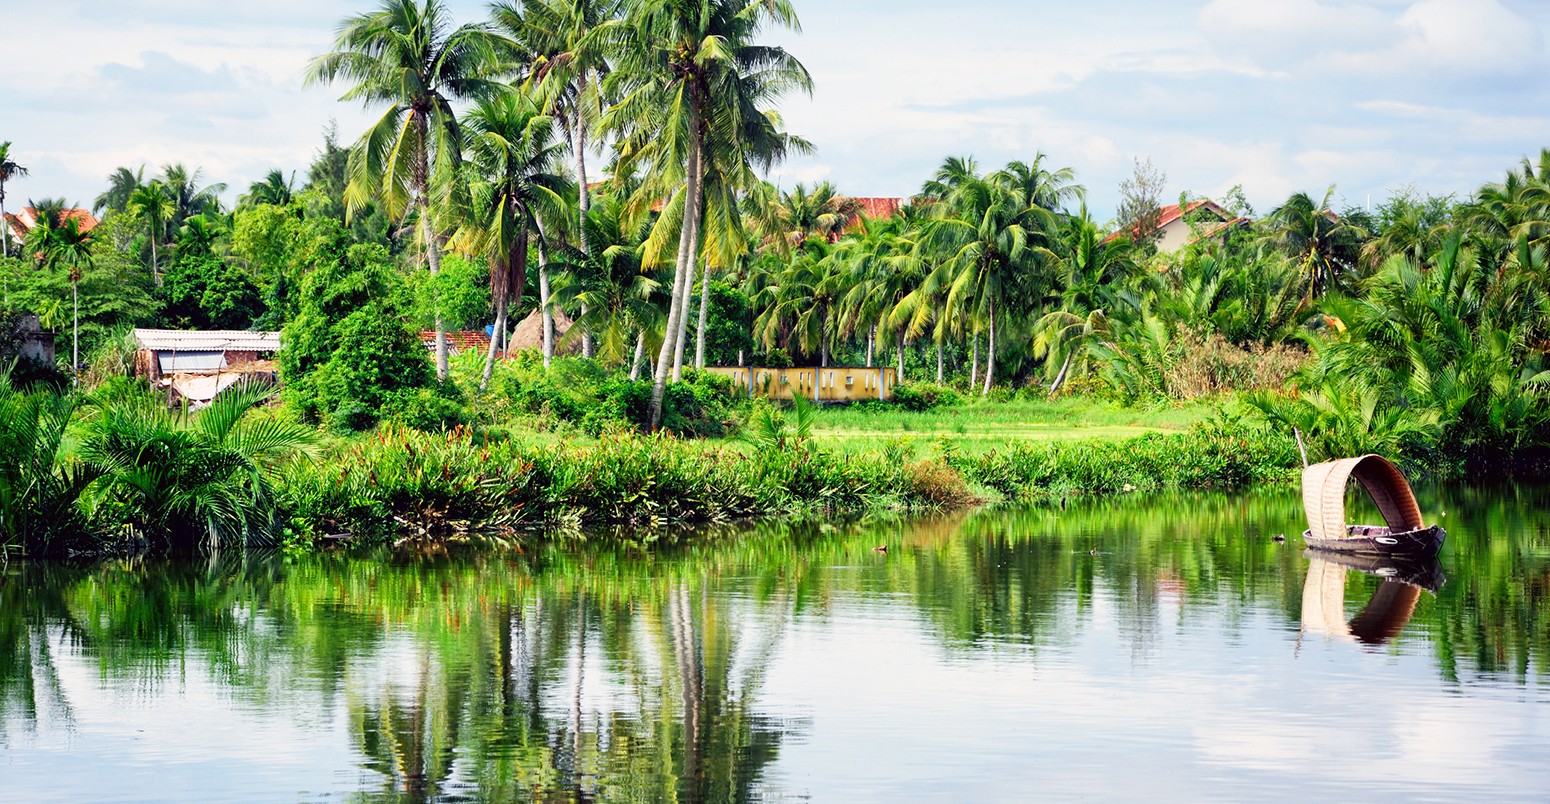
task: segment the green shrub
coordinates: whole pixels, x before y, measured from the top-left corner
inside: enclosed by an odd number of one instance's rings
[[[381,409],[382,418],[414,429],[433,432],[446,430],[469,423],[469,415],[461,392],[454,383],[438,383],[433,387],[402,390],[389,395]]]
[[[953,455],[947,460],[971,482],[993,490],[1009,499],[1026,500],[1063,495],[1118,493],[1132,491],[1156,491],[1186,488],[1237,489],[1256,482],[1285,480],[1294,477],[1301,462],[1292,438],[1265,428],[1240,427],[1227,431],[1204,426],[1184,434],[1149,434],[1116,442],[1104,440],[1027,442],[1006,451],[974,456]]]
[[[895,386],[893,402],[908,411],[921,412],[941,407],[954,406],[963,403],[963,396],[951,388],[929,384],[912,384],[906,383]]]

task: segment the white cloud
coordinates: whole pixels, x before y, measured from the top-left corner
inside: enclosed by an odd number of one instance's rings
[[[1220,52],[1248,58],[1264,68],[1286,72],[1301,69],[1344,74],[1359,80],[1376,76],[1452,81],[1490,75],[1519,75],[1543,63],[1544,43],[1540,30],[1496,0],[1419,0],[1388,9],[1375,4],[1334,3],[1323,0],[1212,0],[1198,12],[1199,29]]]

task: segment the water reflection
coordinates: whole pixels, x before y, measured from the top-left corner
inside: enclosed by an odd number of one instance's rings
[[[1411,620],[1423,591],[1436,592],[1443,582],[1443,574],[1438,561],[1432,558],[1414,561],[1324,553],[1309,551],[1310,562],[1303,588],[1302,605],[1302,626],[1304,632],[1354,640],[1368,646],[1379,646],[1396,637]],[[1345,605],[1348,573],[1353,570],[1382,579],[1367,603],[1350,621],[1346,622]]]
[[[932,796],[923,779],[951,779],[990,798],[1009,797],[1015,767],[1035,768],[1067,793],[1144,794],[1108,770],[1194,767],[1174,778],[1226,779],[1222,790],[1169,788],[1179,794],[1258,790],[1281,765],[1242,755],[1247,725],[1276,712],[1287,726],[1315,741],[1345,729],[1337,702],[1366,694],[1355,682],[1373,672],[1398,673],[1396,704],[1470,699],[1447,710],[1449,729],[1504,732],[1521,751],[1542,753],[1550,738],[1533,718],[1501,722],[1512,706],[1543,706],[1550,636],[1550,517],[1541,491],[1453,492],[1422,504],[1449,513],[1448,583],[1438,567],[1360,566],[1312,560],[1270,536],[1294,531],[1302,516],[1295,492],[1117,499],[1070,507],[847,525],[806,522],[708,534],[674,553],[643,555],[622,550],[544,551],[532,556],[324,557],[302,560],[228,554],[196,567],[118,562],[91,567],[10,565],[0,584],[0,787],[25,799],[351,797],[379,800],[731,800]],[[1377,667],[1366,651],[1332,650],[1318,662],[1292,660],[1291,648],[1305,632],[1380,647],[1402,665]],[[1330,706],[1285,698],[1235,668],[1270,666],[1328,694]],[[1525,778],[1507,747],[1488,757],[1506,781]],[[1417,771],[1395,760],[1392,778]]]

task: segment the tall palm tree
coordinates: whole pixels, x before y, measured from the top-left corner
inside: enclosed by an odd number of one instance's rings
[[[630,218],[625,212],[623,200],[612,194],[603,194],[594,202],[588,218],[588,242],[592,248],[592,254],[574,253],[572,259],[586,261],[586,266],[573,266],[556,289],[556,296],[564,302],[577,304],[584,310],[575,322],[597,337],[598,357],[611,362],[624,360],[632,340],[636,353],[631,362],[631,373],[638,371],[648,335],[662,325],[662,310],[658,297],[661,285],[642,268],[642,251],[651,223]]]
[[[1058,288],[1058,309],[1047,314],[1038,321],[1034,344],[1035,357],[1049,357],[1046,367],[1060,366],[1052,380],[1049,393],[1053,396],[1066,380],[1073,362],[1079,357],[1086,358],[1086,346],[1108,332],[1106,309],[1112,304],[1115,291],[1136,271],[1132,243],[1128,238],[1104,239],[1084,206],[1079,215],[1067,221],[1061,240],[1060,252],[1065,272]]]
[[[763,182],[749,193],[754,211],[752,226],[762,248],[775,250],[783,255],[789,255],[793,249],[812,237],[819,237],[834,243],[861,211],[860,201],[839,193],[829,182],[821,182],[810,190],[805,184],[798,183],[788,192],[782,192]]]
[[[155,285],[160,286],[163,280],[159,271],[158,244],[164,240],[176,210],[175,201],[165,186],[159,181],[153,181],[137,188],[130,197],[127,208],[145,219],[148,228],[151,250],[151,264]]]
[[[42,267],[49,270],[66,269],[72,288],[72,378],[79,372],[79,283],[85,269],[92,265],[91,243],[92,239],[91,231],[82,229],[80,216],[74,213],[74,208],[62,199],[47,199],[42,202],[29,202],[34,211],[36,220],[29,232],[27,246]]]
[[[755,322],[755,334],[766,348],[775,346],[782,333],[787,333],[803,353],[818,356],[820,367],[828,367],[831,348],[837,337],[838,308],[843,299],[850,276],[842,250],[814,237],[798,251],[790,263],[778,276],[775,283],[765,288],[766,306]]]
[[[1310,304],[1315,297],[1340,284],[1357,266],[1362,241],[1368,236],[1366,232],[1333,212],[1329,207],[1335,189],[1332,185],[1317,204],[1305,193],[1296,193],[1266,218],[1270,239],[1285,255],[1297,261],[1303,268],[1305,291],[1305,305]]]
[[[563,216],[566,205],[562,195],[570,191],[567,181],[558,174],[562,147],[555,141],[554,119],[545,115],[531,98],[515,91],[480,102],[465,118],[467,171],[472,200],[468,222],[459,230],[456,239],[465,249],[486,259],[490,267],[491,292],[496,311],[495,332],[505,333],[509,301],[520,296],[525,283],[530,236],[539,230],[540,218]],[[492,337],[479,388],[485,391],[493,372],[497,339]]]
[[[949,158],[924,187],[922,195],[937,200],[935,218],[926,225],[923,238],[944,260],[923,285],[927,293],[945,288],[948,309],[967,309],[975,322],[984,324],[987,332],[987,364],[982,393],[988,395],[994,383],[998,330],[1006,306],[1017,283],[1059,261],[1050,247],[1057,218],[1054,212],[1036,203],[1039,199],[1029,191],[1017,164],[990,176],[978,176],[973,159]]]
[[[144,164],[134,171],[124,165],[117,168],[108,178],[108,188],[94,200],[93,212],[99,214],[105,211],[112,212],[121,212],[127,209],[135,192],[141,187],[144,181]]]
[[[428,270],[439,273],[441,232],[430,196],[434,173],[445,176],[454,173],[461,161],[462,136],[453,104],[493,95],[498,86],[485,77],[493,59],[493,37],[480,25],[453,27],[443,0],[382,0],[376,10],[346,19],[341,25],[332,52],[316,57],[308,68],[308,84],[344,81],[352,84],[342,99],[361,102],[369,107],[386,106],[386,110],[351,149],[345,200],[349,215],[375,200],[390,217],[416,220]],[[438,377],[445,379],[449,371],[445,327],[439,315],[436,320],[436,356]]]
[[[601,79],[608,69],[599,29],[604,22],[618,19],[623,9],[619,0],[518,0],[492,6],[492,24],[509,38],[511,59],[525,86],[536,90],[543,99],[545,111],[557,117],[571,145],[577,188],[577,225],[575,232],[581,253],[589,253],[590,245],[586,222],[591,200],[586,158],[589,132],[598,125],[602,112]],[[593,343],[591,332],[582,325],[583,357],[592,357]],[[552,311],[546,299],[542,299],[547,333],[552,332]],[[583,306],[581,318],[589,319]]]
[[[214,183],[201,187],[202,169],[189,170],[184,164],[164,165],[161,180],[173,202],[174,210],[169,223],[174,228],[180,227],[185,219],[198,215],[217,214],[221,212],[220,194],[226,190],[225,183]]]
[[[248,193],[239,198],[238,207],[245,209],[263,205],[287,206],[292,201],[295,178],[294,172],[288,180],[283,172],[277,169],[268,172],[263,180],[251,184]]]
[[[654,168],[637,201],[646,205],[666,197],[682,195],[678,245],[668,332],[659,351],[650,411],[652,427],[660,423],[669,364],[677,350],[678,333],[673,323],[687,318],[689,275],[700,252],[704,206],[704,183],[710,162],[719,162],[724,173],[756,163],[769,163],[782,155],[752,150],[758,144],[748,135],[751,128],[774,128],[777,122],[760,107],[792,89],[811,90],[811,79],[804,67],[782,48],[758,44],[754,39],[769,25],[796,30],[800,26],[790,0],[639,0],[620,24],[602,26],[613,39],[614,69],[604,87],[616,89],[619,100],[604,116],[604,126],[622,134],[621,150],[628,160],[643,160]]]
[[[14,161],[11,157],[10,151],[12,143],[8,141],[0,142],[0,256],[9,257],[10,226],[4,212],[5,190],[6,182],[28,175],[28,169]]]

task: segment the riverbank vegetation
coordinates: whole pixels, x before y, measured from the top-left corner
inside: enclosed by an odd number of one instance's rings
[[[1227,487],[1284,475],[1298,464],[1286,434],[1301,429],[1314,459],[1379,450],[1436,475],[1543,471],[1550,462],[1550,258],[1550,151],[1463,199],[1401,191],[1374,209],[1335,209],[1335,193],[1296,193],[1259,217],[1236,187],[1219,206],[1187,193],[1165,208],[1158,171],[1140,165],[1112,222],[1094,219],[1078,176],[1042,152],[997,168],[947,157],[908,199],[857,199],[828,184],[775,188],[760,174],[809,144],[780,126],[779,102],[813,82],[795,56],[764,41],[798,22],[790,3],[675,3],[529,0],[498,4],[486,24],[456,25],[439,0],[387,0],[342,24],[333,50],[316,58],[308,76],[383,116],[348,146],[331,129],[303,177],[279,167],[225,208],[225,186],[182,164],[118,169],[94,204],[95,227],[65,199],[29,200],[34,222],[0,261],[6,317],[27,310],[70,338],[57,367],[15,363],[8,385],[2,533],[7,544],[52,550],[38,528],[176,543],[204,535],[265,541],[345,535],[382,540],[420,533],[509,532],[567,524],[708,521],[818,507],[916,507],[1142,488]],[[145,392],[130,389],[131,326],[279,329],[282,390],[264,410],[169,414],[153,423]],[[732,365],[893,365],[903,382],[894,401],[810,414],[803,437],[763,448],[749,430],[793,427],[793,419],[696,368]],[[122,444],[153,445],[216,474],[152,470]],[[485,351],[455,351],[446,334],[494,325]],[[248,455],[221,427],[261,428],[264,449]],[[511,344],[512,323],[532,314],[538,326],[532,344]],[[5,148],[6,182],[25,176],[22,151]],[[1178,242],[1162,243],[1164,211],[1187,227]],[[0,337],[0,358],[11,364],[19,348]]]

